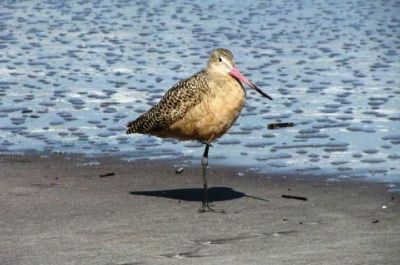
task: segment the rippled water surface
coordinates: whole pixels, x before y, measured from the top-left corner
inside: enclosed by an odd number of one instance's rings
[[[280,172],[322,175],[331,174],[337,178],[355,178],[393,182],[400,182],[400,99],[400,1],[246,1],[239,4],[232,1],[202,1],[196,4],[191,1],[176,3],[168,1],[33,1],[0,3],[0,153],[37,151],[121,155],[128,159],[174,157],[180,157],[198,162],[203,150],[201,144],[193,142],[179,142],[140,135],[126,136],[124,126],[157,102],[167,89],[180,79],[187,77],[204,67],[210,50],[217,47],[226,47],[234,52],[238,68],[275,99],[270,102],[249,91],[246,106],[234,127],[214,145],[210,152],[211,163],[237,164],[251,166],[266,172]],[[294,122],[294,127],[268,131],[267,125],[278,122]]]

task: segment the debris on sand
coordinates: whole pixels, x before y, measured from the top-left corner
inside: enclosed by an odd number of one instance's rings
[[[113,176],[116,174],[113,172],[109,172],[104,174],[99,174],[99,176],[100,178]]]
[[[306,201],[308,200],[307,198],[302,196],[288,195],[283,194],[282,197],[282,198],[293,199]]]

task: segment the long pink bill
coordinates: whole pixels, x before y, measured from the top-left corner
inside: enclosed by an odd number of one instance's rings
[[[260,89],[253,83],[251,81],[241,74],[239,70],[235,67],[233,67],[229,74],[241,82],[246,84],[248,85],[259,93],[263,96],[271,100],[273,99],[268,95],[265,93]]]

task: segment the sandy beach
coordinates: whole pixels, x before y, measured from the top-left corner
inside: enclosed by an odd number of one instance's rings
[[[47,156],[0,156],[0,191],[0,264],[217,264],[397,264],[400,259],[400,194],[388,193],[385,184],[358,182],[329,182],[322,180],[258,174],[249,172],[242,168],[210,166],[210,199],[216,207],[225,209],[226,213],[197,213],[201,200],[201,186],[200,167],[196,165],[184,168],[183,172],[176,174],[175,161],[146,161],[126,162],[112,158],[91,159],[60,154]],[[283,195],[307,197],[307,201],[281,197]]]

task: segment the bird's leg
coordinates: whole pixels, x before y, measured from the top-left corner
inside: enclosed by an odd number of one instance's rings
[[[206,144],[202,159],[202,168],[203,186],[203,193],[202,204],[202,208],[208,207],[208,192],[207,175],[208,157],[209,145],[207,142]]]
[[[226,211],[212,208],[209,204],[208,201],[208,191],[207,176],[208,156],[208,154],[210,145],[207,141],[206,146],[203,154],[202,161],[202,169],[203,185],[203,189],[202,206],[199,210],[199,212],[219,212],[223,213]]]

